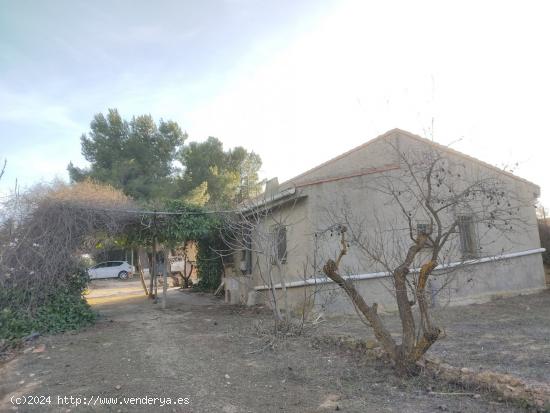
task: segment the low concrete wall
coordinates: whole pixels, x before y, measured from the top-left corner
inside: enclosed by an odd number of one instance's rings
[[[432,286],[435,290],[442,289],[437,295],[436,305],[460,305],[483,302],[498,297],[537,292],[543,290],[546,286],[541,254],[534,254],[516,258],[474,265],[462,269],[446,277],[436,277]]]
[[[457,268],[447,273],[437,273],[430,279],[430,289],[432,302],[435,306],[454,305],[463,305],[488,301],[494,298],[522,294],[538,292],[545,288],[545,277],[542,262],[541,253],[512,258],[475,264]],[[346,294],[336,285],[332,282],[315,285],[299,286],[287,289],[290,308],[297,313],[307,311],[322,312],[327,315],[354,314],[355,310]],[[379,307],[379,311],[393,311],[397,309],[394,297],[392,293],[392,281],[390,277],[379,277],[369,279],[355,280],[355,286],[369,304],[376,302]],[[265,291],[256,293],[256,303],[264,303]]]

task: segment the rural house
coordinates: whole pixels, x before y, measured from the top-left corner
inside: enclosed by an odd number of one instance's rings
[[[242,206],[239,219],[250,223],[241,229],[242,245],[233,245],[234,254],[225,271],[226,299],[233,303],[253,303],[269,302],[269,294],[285,295],[287,304],[294,312],[312,308],[329,313],[353,313],[353,307],[343,292],[322,274],[324,262],[338,254],[340,243],[339,232],[345,223],[350,238],[348,250],[342,261],[342,274],[354,280],[357,288],[369,302],[377,302],[380,309],[395,309],[391,278],[388,273],[400,252],[405,251],[411,239],[420,234],[436,235],[436,223],[425,209],[425,202],[413,191],[406,197],[408,185],[418,185],[421,194],[425,194],[426,182],[416,182],[407,174],[411,164],[420,169],[424,158],[428,170],[430,155],[442,159],[435,170],[430,170],[434,192],[439,198],[430,200],[440,204],[441,226],[450,228],[446,246],[439,257],[437,270],[428,287],[432,305],[463,304],[482,301],[497,296],[541,291],[545,285],[539,237],[534,206],[540,191],[538,186],[512,174],[429,140],[399,129],[394,129],[295,177],[279,185],[275,179],[268,182],[263,195]],[[422,253],[430,255],[429,242]],[[411,274],[423,263],[415,262]],[[371,252],[378,247],[378,256]]]

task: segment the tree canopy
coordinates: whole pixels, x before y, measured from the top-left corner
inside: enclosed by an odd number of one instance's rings
[[[187,136],[176,122],[160,120],[158,126],[150,115],[144,115],[133,117],[131,121],[124,121],[116,109],[109,109],[107,115],[97,114],[90,124],[90,132],[81,136],[82,154],[91,165],[89,169],[81,169],[69,164],[68,168],[71,180],[79,182],[87,178],[112,185],[122,190],[127,194],[137,199],[149,199],[157,197],[169,190],[174,170],[173,161],[178,151],[182,148]]]
[[[224,151],[222,142],[214,137],[209,137],[205,142],[192,142],[182,150],[179,158],[185,169],[181,182],[180,190],[184,193],[207,202],[223,205],[229,204],[233,201],[239,201],[254,196],[259,192],[258,171],[261,166],[261,158],[253,152],[249,152],[244,148],[239,146],[231,150]],[[207,194],[209,199],[204,199]]]
[[[106,115],[96,114],[90,125],[90,132],[81,136],[81,145],[83,157],[91,164],[88,168],[79,168],[70,163],[67,168],[72,182],[79,182],[90,178],[98,182],[109,184],[121,190],[126,194],[138,200],[165,199],[179,199],[198,206],[210,205],[225,206],[256,195],[260,190],[258,174],[262,161],[258,155],[240,146],[224,151],[223,144],[219,139],[212,137],[203,142],[192,142],[186,145],[187,135],[176,122],[160,120],[157,124],[150,115],[135,116],[129,121],[124,120],[116,109],[109,109]]]

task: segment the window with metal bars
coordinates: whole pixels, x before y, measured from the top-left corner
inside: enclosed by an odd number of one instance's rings
[[[286,263],[287,257],[287,230],[285,226],[281,225],[273,226],[272,233],[273,239],[274,253],[272,257],[272,264],[276,264],[278,262],[282,263]]]
[[[477,248],[477,243],[474,219],[472,215],[461,215],[457,217],[458,221],[458,227],[460,238],[461,251],[464,257],[475,257],[478,251]]]

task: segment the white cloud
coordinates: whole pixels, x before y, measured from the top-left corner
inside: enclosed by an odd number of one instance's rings
[[[69,131],[72,130],[81,130],[81,126],[71,118],[69,106],[53,103],[48,99],[38,94],[32,93],[15,93],[0,89],[0,121],[21,122],[29,122],[47,124],[62,128]]]

